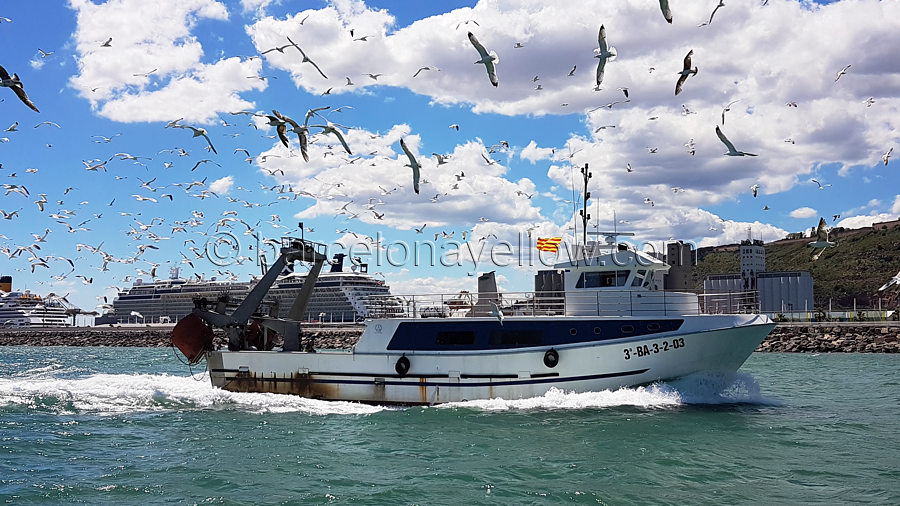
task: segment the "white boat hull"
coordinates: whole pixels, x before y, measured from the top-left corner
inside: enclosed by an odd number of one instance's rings
[[[312,398],[384,404],[430,404],[492,398],[516,399],[539,396],[553,388],[576,392],[597,391],[673,379],[700,372],[735,372],[775,326],[769,318],[758,315],[692,315],[673,318],[682,322],[677,330],[656,332],[649,335],[496,350],[449,350],[393,349],[391,340],[400,324],[414,321],[419,325],[467,325],[446,319],[432,321],[395,319],[371,321],[354,350],[319,350],[315,352],[244,351],[214,351],[207,354],[210,377],[214,386],[230,391],[293,394]],[[565,333],[569,326],[614,325],[630,326],[630,322],[642,323],[646,321],[627,317],[591,318],[569,317],[544,320]],[[500,322],[491,318],[466,318],[466,322],[501,326]],[[549,352],[558,356],[558,363],[548,366],[545,359]],[[398,363],[404,355],[408,362],[408,370],[398,369]],[[507,329],[516,324],[515,317],[503,320]],[[519,319],[533,325],[537,318]]]

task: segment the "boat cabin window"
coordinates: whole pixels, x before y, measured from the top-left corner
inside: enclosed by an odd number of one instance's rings
[[[536,330],[496,330],[491,332],[490,339],[490,344],[494,346],[536,346],[542,344],[542,331]]]
[[[647,274],[647,270],[643,269],[636,270],[635,276],[631,284],[632,287],[641,287],[645,280],[645,275]]]
[[[616,271],[603,271],[585,272],[581,274],[576,284],[576,288],[595,288],[608,287],[625,286],[629,275],[632,272],[628,270],[620,270]]]
[[[442,331],[437,333],[436,342],[437,345],[446,345],[450,346],[455,345],[473,345],[475,340],[475,335],[473,331]]]

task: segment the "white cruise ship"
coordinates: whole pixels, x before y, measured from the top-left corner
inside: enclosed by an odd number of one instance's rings
[[[107,320],[116,323],[146,324],[153,323],[175,323],[193,311],[196,299],[204,299],[212,307],[222,298],[227,299],[227,306],[235,306],[240,303],[257,281],[221,281],[217,280],[189,281],[178,276],[178,269],[173,267],[169,279],[146,283],[139,279],[129,288],[118,293],[112,305],[113,311]],[[358,271],[344,272],[342,266],[342,256],[337,254],[329,272],[324,272],[320,274],[303,320],[339,323],[357,322],[369,315],[370,297],[377,296],[383,300],[385,295],[390,295],[390,289],[383,281],[375,278],[367,273],[366,264],[360,265]],[[286,317],[294,300],[302,287],[306,277],[306,273],[289,273],[279,277],[261,305],[261,309],[270,314]]]
[[[10,276],[2,276],[0,280],[0,327],[62,327],[71,325],[71,319],[61,298],[52,295],[44,297],[34,294],[27,290],[23,292],[12,290],[12,280]]]

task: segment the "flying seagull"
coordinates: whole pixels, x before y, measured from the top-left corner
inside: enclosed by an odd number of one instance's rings
[[[717,136],[728,149],[728,152],[724,155],[731,156],[758,156],[755,154],[736,150],[734,146],[721,131],[718,124],[715,129]]]
[[[327,125],[310,125],[310,127],[316,127],[322,129],[322,134],[326,134],[330,133],[335,135],[338,139],[345,150],[350,156],[352,153],[340,130],[331,122],[326,120]]]
[[[753,197],[757,197],[758,194],[759,184],[755,184],[751,186],[750,185],[751,192],[752,190]]]
[[[828,233],[826,220],[821,216],[816,231],[816,240],[809,243],[814,249],[823,248],[812,256],[813,262],[819,258],[826,248],[834,247],[835,243],[828,240]]]
[[[683,68],[681,72],[679,72],[680,76],[676,84],[675,91],[675,95],[677,95],[682,91],[682,87],[684,83],[687,79],[689,75],[693,74],[697,74],[698,70],[696,66],[691,69],[691,58],[694,50],[690,50],[685,57],[683,63]]]
[[[476,38],[472,32],[468,32],[468,37],[470,41],[476,49],[481,57],[475,64],[484,64],[491,83],[494,87],[497,87],[499,83],[495,66],[499,62],[499,58],[496,53],[493,51],[488,52],[480,42]]]
[[[309,58],[301,48],[288,37],[287,38],[291,45],[292,45],[301,53],[302,57],[302,63],[310,63],[319,73],[323,78],[328,79],[326,75],[325,75],[314,61]]]
[[[190,126],[178,126],[181,128],[187,128],[193,131],[193,137],[197,137],[202,136],[206,140],[208,144],[210,149],[217,155],[217,152],[207,134],[206,130],[202,128],[198,128]]]
[[[301,154],[304,160],[308,162],[309,161],[308,150],[308,129],[305,125],[301,127],[297,122],[283,114],[273,109],[273,112],[277,118],[283,122],[277,127],[278,134],[284,144],[286,140],[284,135],[286,128],[286,124],[291,124],[291,131],[297,134],[301,150]],[[309,119],[310,115],[307,115],[307,120]]]
[[[722,124],[724,127],[725,119],[725,113],[730,111],[731,110],[731,106],[740,101],[742,99],[738,99],[730,102],[723,108],[721,116],[722,120]]]
[[[877,291],[883,291],[893,286],[900,286],[900,272],[899,272],[889,280],[882,286]]]
[[[712,12],[708,21],[703,23],[697,26],[703,26],[711,24],[714,16],[717,11],[719,8],[724,6],[725,5],[723,0],[719,0],[717,5]]]
[[[409,159],[410,163],[404,165],[412,168],[413,182],[414,193],[419,194],[419,188],[420,172],[421,166],[416,160],[412,153],[409,150],[402,137],[400,143],[402,149]]]
[[[847,71],[851,66],[852,65],[848,64],[839,71],[836,75],[834,82],[837,82],[841,77],[847,73]]]
[[[883,165],[887,166],[889,162],[893,148],[892,146],[882,157]]]
[[[491,301],[490,304],[491,308],[488,316],[496,317],[502,327],[503,321],[503,313],[495,302]]]
[[[36,112],[40,112],[39,111],[34,104],[28,97],[20,80],[17,74],[10,76],[6,70],[0,65],[0,87],[6,87],[11,88],[23,103]]]
[[[596,85],[600,86],[603,79],[605,66],[609,58],[615,58],[616,54],[615,48],[608,48],[606,37],[605,25],[601,25],[598,35],[598,48],[594,49],[595,55],[594,57],[599,59],[596,74]]]
[[[659,0],[660,7],[663,15],[667,22],[671,24],[673,20],[672,13],[670,9],[668,0]]]

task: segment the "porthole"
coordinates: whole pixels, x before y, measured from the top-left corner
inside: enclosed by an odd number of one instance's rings
[[[650,331],[656,331],[660,329],[660,325],[657,323],[650,323],[647,325],[647,329]]]
[[[623,325],[621,328],[622,333],[633,333],[634,331],[634,327],[631,325]]]
[[[571,328],[570,331],[570,335],[574,336],[577,335],[577,329],[575,328]]]
[[[601,334],[601,328],[599,327],[594,327],[593,331],[595,335],[597,335]]]

